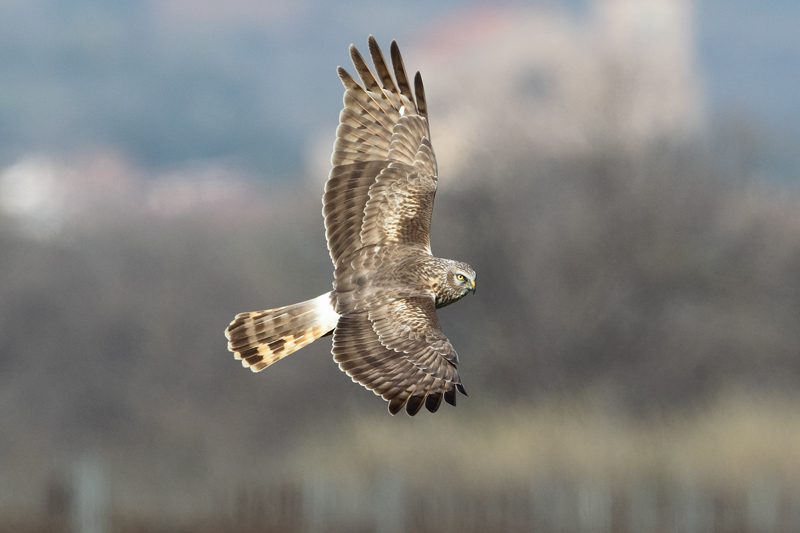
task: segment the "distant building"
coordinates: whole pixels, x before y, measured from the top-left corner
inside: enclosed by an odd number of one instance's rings
[[[432,136],[441,168],[452,174],[473,155],[480,157],[480,150],[512,140],[543,153],[557,155],[575,154],[609,142],[621,147],[636,147],[660,138],[687,138],[700,132],[704,123],[704,109],[700,79],[694,63],[693,0],[597,0],[582,16],[552,7],[477,8],[443,26],[439,24],[420,43],[416,53],[422,63],[409,62],[408,68],[422,72],[430,105]]]

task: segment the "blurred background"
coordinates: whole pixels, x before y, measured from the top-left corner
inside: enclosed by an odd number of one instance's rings
[[[522,2],[253,0],[3,0],[0,14],[0,532],[326,531],[627,532],[756,532],[800,530],[800,35],[800,4],[792,0],[592,0]],[[390,417],[382,400],[352,382],[333,364],[326,338],[259,374],[246,372],[227,350],[223,331],[236,313],[290,304],[330,290],[331,267],[324,240],[320,202],[343,95],[335,66],[349,66],[348,44],[365,47],[371,32],[385,49],[396,38],[410,71],[423,71],[441,176],[432,238],[435,255],[468,261],[478,272],[478,293],[439,313],[444,330],[457,348],[468,396],[434,414]]]

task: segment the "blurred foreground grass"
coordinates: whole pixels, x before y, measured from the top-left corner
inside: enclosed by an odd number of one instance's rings
[[[52,486],[37,518],[21,520],[9,515],[0,524],[0,531],[504,531],[621,532],[673,531],[700,532],[797,531],[800,526],[800,397],[732,389],[705,403],[636,418],[605,395],[589,393],[531,404],[510,405],[470,398],[438,415],[413,418],[358,412],[305,429],[304,437],[279,461],[266,449],[243,450],[242,471],[229,471],[225,479],[209,475],[202,479],[171,480],[172,494],[150,494],[164,500],[162,509],[139,507],[123,473],[132,465],[103,464],[103,474],[85,487],[77,475],[64,490],[62,505],[53,502]],[[194,495],[194,505],[170,508],[169,502],[178,501],[182,493]],[[223,457],[209,457],[209,462],[226,462]],[[85,523],[100,525],[95,529],[82,528]],[[99,485],[107,489],[92,497]]]
[[[549,399],[533,405],[484,403],[477,399],[467,399],[451,414],[413,419],[371,415],[355,416],[323,438],[310,438],[295,451],[294,466],[303,477],[322,471],[334,476],[345,472],[367,480],[383,474],[386,469],[402,472],[410,483],[435,486],[445,479],[459,487],[485,490],[512,485],[527,486],[539,478],[560,477],[567,479],[592,478],[625,481],[647,478],[668,482],[690,478],[709,489],[743,487],[753,479],[766,476],[782,483],[800,483],[800,399],[795,395],[748,392],[739,389],[726,391],[706,403],[638,417],[615,405],[606,394],[596,395],[590,393],[564,399]]]

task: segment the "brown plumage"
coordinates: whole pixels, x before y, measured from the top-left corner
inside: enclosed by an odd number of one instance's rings
[[[376,76],[353,45],[349,52],[361,84],[340,66],[338,72],[346,91],[332,157],[333,168],[326,183],[323,205],[327,243],[334,268],[333,291],[314,299],[287,307],[237,315],[226,331],[229,348],[244,365],[257,372],[325,334],[333,332],[333,358],[351,378],[387,400],[392,415],[404,408],[412,416],[424,406],[434,413],[443,400],[455,406],[457,390],[466,394],[457,370],[458,355],[440,328],[435,310],[456,301],[475,289],[475,272],[465,263],[432,257],[430,246],[430,226],[437,183],[437,166],[431,142],[423,84],[418,72],[411,88],[397,44],[391,43],[391,71],[373,37],[369,36],[369,50]]]

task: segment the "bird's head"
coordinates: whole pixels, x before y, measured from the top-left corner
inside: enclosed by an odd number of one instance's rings
[[[462,262],[452,261],[445,273],[445,279],[443,285],[443,290],[438,300],[438,307],[442,307],[463,298],[466,294],[470,292],[474,293],[476,289],[476,272],[467,264]]]

